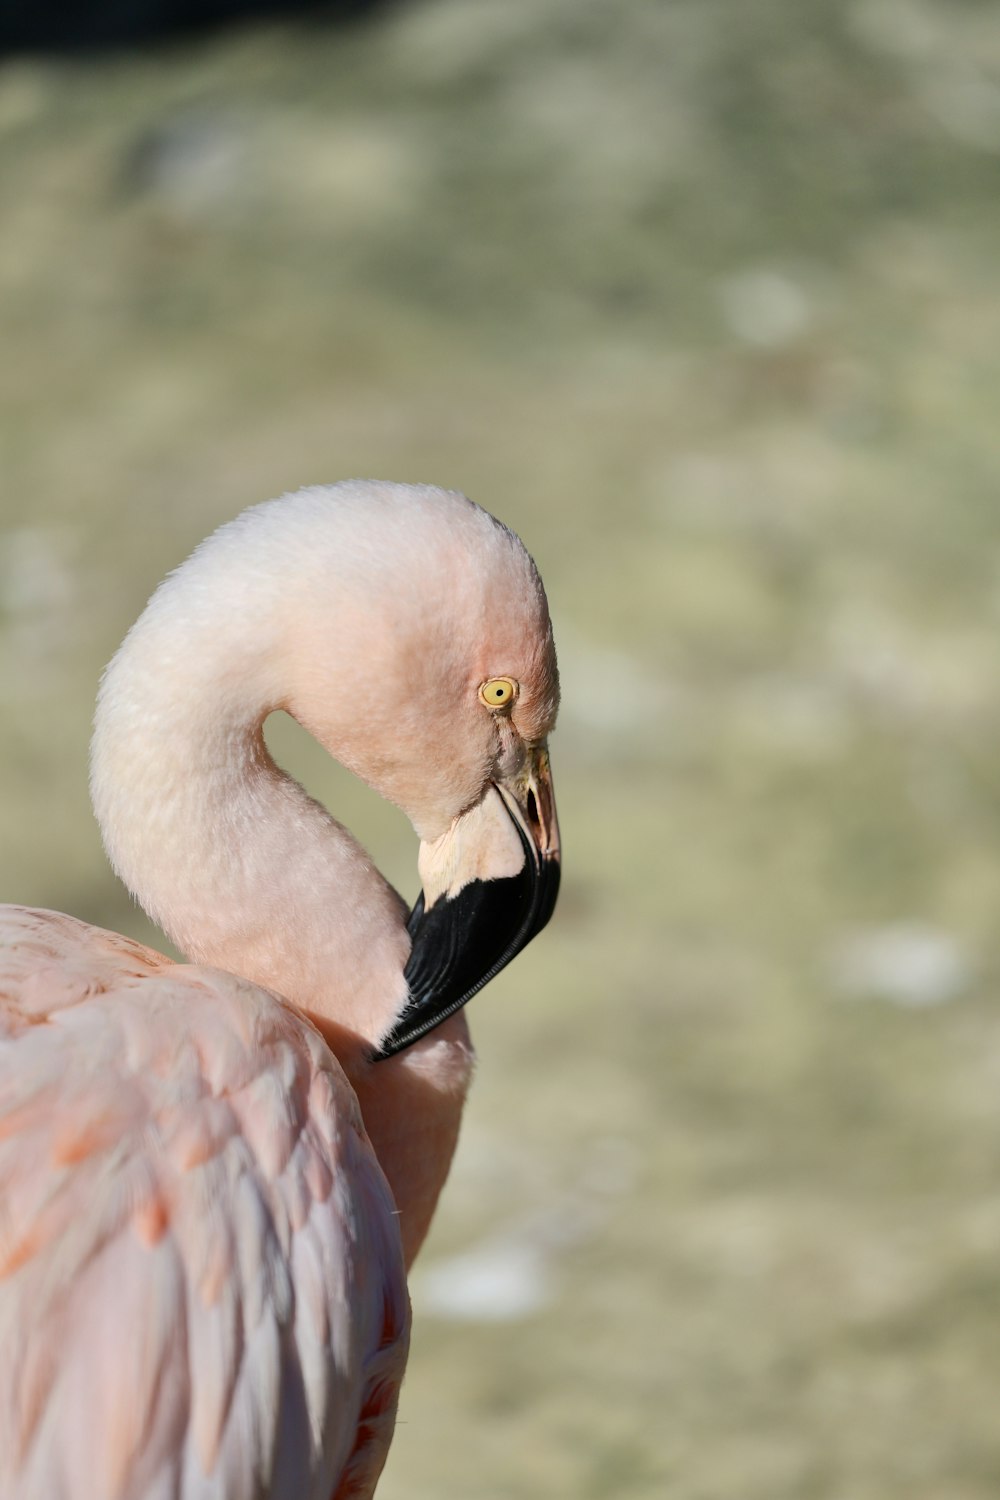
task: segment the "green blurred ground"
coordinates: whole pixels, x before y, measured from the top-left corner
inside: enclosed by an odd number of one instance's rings
[[[453,1184],[414,1283],[416,1339],[384,1500],[654,1500],[988,1500],[1000,1486],[997,1373],[1000,1338],[1000,947],[1000,674],[1000,298],[1000,14],[993,5],[912,0],[677,0],[417,0],[366,30],[257,29],[154,54],[84,63],[21,61],[0,67],[1,615],[0,897],[44,904],[149,937],[105,868],[85,796],[86,741],[97,672],[154,584],[207,530],[246,504],[304,483],[361,473],[462,487],[521,531],[547,579],[564,669],[565,708],[553,751],[566,851],[564,899],[550,932],[472,1006],[481,1066]],[[277,725],[279,752],[367,838],[391,877],[413,894],[413,848],[404,825]]]

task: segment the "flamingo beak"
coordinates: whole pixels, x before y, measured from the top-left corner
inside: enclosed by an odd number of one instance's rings
[[[442,838],[421,848],[422,891],[407,922],[413,946],[405,970],[410,998],[376,1056],[381,1059],[400,1052],[461,1008],[546,926],[554,908],[560,880],[560,843],[547,747],[543,744],[530,750],[523,769],[509,779],[492,782],[480,802],[457,819]]]

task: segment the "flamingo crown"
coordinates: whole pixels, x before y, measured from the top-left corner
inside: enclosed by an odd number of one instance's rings
[[[346,1500],[371,1496],[388,1447],[409,1327],[404,1272],[423,1239],[451,1161],[473,1059],[462,1007],[549,919],[558,886],[559,845],[546,742],[558,708],[558,678],[546,599],[536,568],[516,535],[460,494],[428,486],[357,481],[306,489],[251,509],[217,531],[159,587],[109,666],[100,687],[91,758],[92,799],[114,869],[192,963],[182,964],[59,914],[0,907],[0,1491],[7,1500]],[[283,708],[333,756],[407,813],[420,839],[421,896],[411,913],[348,831],[272,761],[262,737],[266,717]]]

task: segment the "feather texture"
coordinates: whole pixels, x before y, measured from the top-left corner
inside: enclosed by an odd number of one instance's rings
[[[255,985],[213,969],[176,964],[128,940],[54,913],[6,907],[0,918],[0,1496],[14,1500],[340,1500],[371,1495],[388,1448],[408,1340],[408,1302],[393,1200],[364,1130],[354,1094],[320,1036],[283,1001]]]

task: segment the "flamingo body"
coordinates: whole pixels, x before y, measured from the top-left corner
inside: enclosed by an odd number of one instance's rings
[[[172,963],[148,948],[57,913],[0,907],[0,1495],[10,1500],[259,1500],[273,1495],[342,1500],[371,1493],[388,1449],[407,1348],[409,1320],[405,1273],[391,1194],[369,1143],[353,1091],[320,1036],[289,1005],[255,985],[213,969]]]
[[[106,671],[98,697],[90,785],[106,848],[118,873],[193,964],[176,963],[131,941],[52,912],[0,906],[0,1500],[370,1500],[388,1450],[410,1332],[405,1274],[425,1235],[454,1152],[473,1061],[463,1004],[546,923],[558,889],[558,836],[546,745],[559,695],[545,591],[519,539],[463,496],[436,488],[358,481],[306,490],[253,508],[214,534],[158,589]],[[290,712],[334,756],[404,810],[420,837],[421,898],[411,913],[351,834],[272,761],[263,738],[264,719],[277,708]]]

